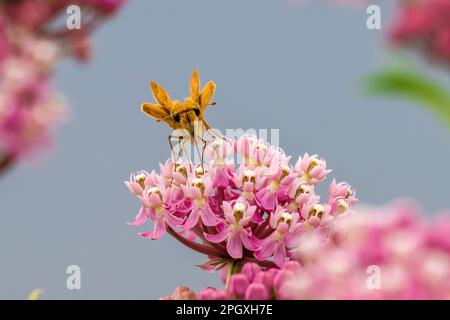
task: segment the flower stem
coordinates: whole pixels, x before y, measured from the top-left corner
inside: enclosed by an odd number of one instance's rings
[[[3,155],[0,159],[0,175],[4,174],[5,173],[11,168],[15,161],[15,157],[13,155],[7,154],[5,155]]]
[[[209,256],[217,257],[218,258],[222,258],[223,256],[222,252],[221,252],[216,249],[209,246],[198,243],[195,242],[187,239],[179,234],[169,226],[167,224],[167,232],[180,242],[191,249],[206,255]]]
[[[228,289],[230,280],[232,275],[234,274],[234,270],[236,263],[235,261],[229,261],[227,264],[227,272],[226,279],[225,288]]]

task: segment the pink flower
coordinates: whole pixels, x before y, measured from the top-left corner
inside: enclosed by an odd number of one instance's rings
[[[261,241],[261,248],[255,252],[255,257],[259,260],[263,260],[273,255],[275,263],[279,265],[283,264],[286,259],[287,253],[287,247],[290,248],[292,237],[298,229],[299,213],[292,213],[285,212],[283,207],[279,207],[275,213],[270,219],[270,226],[274,229],[273,233]]]
[[[257,141],[257,140],[256,136],[250,136],[244,135],[239,138],[239,139],[234,141],[234,151],[241,155],[243,158],[242,164],[249,165],[250,159],[253,155],[254,146],[256,145]]]
[[[338,184],[336,182],[334,178],[329,187],[329,195],[326,203],[330,206],[330,214],[334,215],[343,213],[347,211],[349,207],[357,203],[357,198],[353,195],[355,195],[353,191],[348,183],[342,182]]]
[[[286,165],[289,159],[279,150],[266,143],[262,140],[258,140],[255,136],[248,136],[244,135],[238,140],[234,144],[234,148],[243,158],[242,164],[246,166],[251,169],[264,170],[272,165],[276,164],[279,166]]]
[[[143,196],[138,196],[141,200],[142,204],[141,208],[135,219],[130,225],[137,226],[145,223],[148,219],[154,222],[154,230],[138,234],[144,238],[151,238],[152,240],[159,239],[166,231],[166,224],[173,228],[177,226],[181,223],[181,219],[174,216],[164,208],[163,201],[170,197],[170,190],[161,189],[157,187],[147,188],[143,191]]]
[[[243,257],[243,246],[247,249],[253,251],[257,250],[258,246],[255,244],[255,240],[248,229],[245,229],[248,225],[256,209],[256,206],[247,206],[240,202],[236,202],[232,208],[230,202],[223,202],[223,208],[225,217],[225,221],[224,225],[219,227],[218,233],[212,234],[204,233],[205,238],[212,243],[220,243],[226,240],[227,242],[227,251],[232,258],[239,259]]]
[[[7,59],[3,65],[3,73],[4,77],[0,89],[0,135],[2,138],[0,141],[0,147],[3,151],[16,157],[22,156],[37,146],[47,146],[50,144],[49,133],[49,127],[54,124],[62,121],[65,113],[65,105],[53,90],[48,78],[33,73],[37,71],[33,64],[28,64],[24,61],[12,59]]]
[[[213,179],[212,182],[212,188],[226,188],[230,183],[233,179],[234,164],[232,160],[227,158],[233,153],[233,147],[232,143],[219,139],[221,140],[214,140],[214,142],[207,145],[205,152],[205,156],[211,160],[212,172]]]
[[[411,40],[417,37],[424,36],[429,30],[430,18],[426,10],[422,10],[417,6],[405,8],[402,12],[397,22],[396,26],[392,29],[392,36],[394,40],[400,41]]]
[[[239,188],[243,190],[241,196],[250,203],[255,204],[255,192],[258,187],[256,180],[257,176],[253,170],[249,169],[242,165],[241,165],[234,176],[234,183],[238,189]]]
[[[286,195],[291,199],[289,203],[287,208],[289,212],[299,212],[299,209],[303,207],[304,204],[308,202],[311,198],[319,200],[321,198],[316,196],[314,190],[314,186],[309,185],[304,183],[301,179],[296,179],[289,187],[286,191]]]
[[[181,163],[175,164],[170,159],[163,164],[161,162],[159,165],[160,171],[160,175],[155,175],[156,179],[157,179],[159,184],[169,187],[172,185],[182,185],[186,184],[188,175],[191,174],[190,166]]]
[[[155,181],[154,181],[150,175],[145,171],[141,171],[135,174],[134,173],[130,175],[130,181],[126,181],[124,182],[130,191],[132,193],[137,196],[142,196],[143,192],[147,185],[148,186],[152,185],[157,182]]]
[[[413,46],[423,51],[427,54],[445,62],[450,62],[450,40],[448,35],[450,28],[450,0],[424,0],[422,1],[406,1],[400,5],[399,13],[393,25],[391,32],[391,40],[395,45],[408,46]]]
[[[291,168],[285,165],[279,167],[277,161],[269,168],[269,172],[266,174],[271,174],[267,180],[267,186],[256,193],[256,199],[260,207],[265,210],[269,212],[273,212],[278,204],[279,198],[289,186],[295,179],[295,175],[291,173]]]
[[[331,207],[325,204],[323,205],[319,203],[317,198],[310,197],[308,202],[305,203],[300,210],[301,216],[308,225],[311,226],[316,227],[320,225],[323,225],[330,221],[332,218],[330,215]]]
[[[215,226],[219,222],[217,218],[213,213],[211,209],[207,199],[212,191],[212,187],[211,183],[208,179],[204,178],[197,178],[192,181],[191,186],[186,186],[182,185],[181,187],[186,197],[192,200],[191,212],[188,217],[184,223],[184,228],[189,229],[197,225],[200,217],[202,222],[207,226]]]
[[[318,159],[316,155],[309,156],[307,152],[303,157],[304,158],[300,157],[295,165],[295,170],[300,176],[303,181],[307,183],[312,185],[316,185],[324,180],[331,171],[326,169],[326,162],[322,159]]]

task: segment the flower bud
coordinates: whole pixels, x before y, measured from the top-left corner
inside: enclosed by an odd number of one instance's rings
[[[197,298],[195,292],[188,288],[189,287],[179,286],[174,291],[171,297],[172,300],[196,300]]]
[[[231,277],[229,284],[228,290],[232,293],[236,295],[238,297],[244,297],[246,290],[249,285],[249,281],[245,275],[241,274],[236,274]]]
[[[253,283],[251,284],[250,284],[246,291],[245,296],[245,300],[268,300],[269,298],[269,294],[267,289],[263,284],[259,283]]]
[[[258,264],[254,263],[246,263],[242,268],[240,273],[246,276],[250,282],[252,282],[257,273],[261,272],[261,269]]]

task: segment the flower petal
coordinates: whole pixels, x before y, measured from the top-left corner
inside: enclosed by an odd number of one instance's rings
[[[202,218],[202,222],[207,226],[213,226],[217,225],[219,221],[218,220],[217,218],[208,207],[210,207],[206,205],[204,208],[200,209],[200,213]]]
[[[202,197],[202,194],[199,188],[195,187],[190,188],[191,196],[194,199],[198,199]]]
[[[143,206],[141,206],[141,207],[138,214],[136,216],[134,221],[128,224],[132,226],[137,226],[143,224],[147,220],[148,214],[147,209]]]
[[[222,205],[224,213],[225,218],[228,223],[230,224],[234,223],[234,217],[232,213],[232,207],[230,203],[226,201],[224,201]]]
[[[242,251],[243,251],[242,247],[242,243],[238,234],[234,233],[230,235],[230,236],[227,243],[227,250],[231,257],[237,259],[243,258],[242,257]]]
[[[137,234],[142,238],[151,238],[149,237],[153,234],[153,230],[149,231],[140,233]]]
[[[245,248],[251,251],[257,251],[259,248],[259,246],[250,239],[248,235],[245,231],[240,231],[239,234],[241,241]]]
[[[171,228],[179,226],[182,220],[181,218],[178,218],[174,216],[169,213],[167,213],[166,212],[165,217],[166,222]]]
[[[263,260],[271,256],[274,252],[276,244],[276,242],[270,235],[269,237],[265,239],[262,243],[261,248],[255,252],[254,256],[259,260]]]
[[[227,238],[228,232],[227,228],[216,234],[209,234],[205,232],[204,235],[206,239],[210,242],[215,243],[220,243],[224,241]]]
[[[162,203],[160,196],[156,193],[151,193],[149,197],[150,202],[151,206],[156,207],[160,206]]]
[[[286,248],[284,242],[282,242],[277,244],[274,253],[274,261],[277,265],[281,267],[285,261],[286,259]]]
[[[136,195],[141,195],[143,191],[143,190],[140,184],[139,186],[139,183],[126,181],[124,182],[130,191],[132,193]]]
[[[184,229],[190,229],[194,227],[197,223],[200,215],[199,210],[196,208],[194,208],[189,215],[183,226]]]
[[[156,220],[155,221],[154,226],[153,235],[151,239],[154,240],[158,239],[164,235],[166,231],[166,227],[164,219],[162,217]]]
[[[268,189],[262,189],[256,194],[256,198],[260,206],[261,207],[267,211],[272,212],[274,211],[277,204],[277,194],[269,191]]]
[[[219,170],[216,170],[214,179],[213,183],[213,187],[216,188],[223,187],[221,188],[229,186],[228,185],[228,178],[226,174],[225,170],[221,169],[217,169]]]

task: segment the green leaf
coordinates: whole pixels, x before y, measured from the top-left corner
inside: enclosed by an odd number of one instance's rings
[[[365,78],[363,82],[363,87],[366,92],[370,94],[379,94],[402,97],[418,103],[428,109],[445,122],[450,130],[450,94],[447,90],[436,83],[424,77],[420,74],[416,72],[408,70],[395,68],[397,69],[388,69],[374,73]]]

